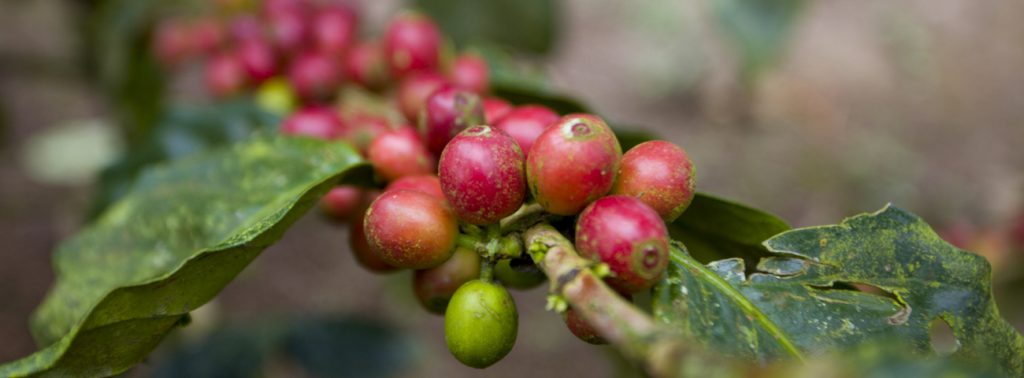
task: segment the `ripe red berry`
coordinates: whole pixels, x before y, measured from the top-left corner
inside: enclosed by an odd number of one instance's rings
[[[382,133],[370,144],[367,150],[367,156],[378,174],[387,181],[393,181],[404,176],[432,174],[436,171],[436,163],[417,133],[410,127],[406,126],[398,129]]]
[[[238,46],[238,56],[240,61],[248,76],[249,82],[254,84],[258,84],[275,75],[278,71],[278,67],[275,54],[271,46],[261,39],[255,38],[251,38],[240,42]]]
[[[460,220],[477,225],[485,225],[492,224],[513,213],[521,206],[525,197],[526,183],[523,155],[515,141],[509,135],[489,126],[481,125],[472,127],[462,132],[451,141],[441,155],[439,166],[440,183],[446,199]]]
[[[305,12],[300,10],[283,10],[281,11],[271,12],[266,14],[266,22],[268,26],[268,33],[270,41],[277,51],[283,55],[289,56],[301,50],[306,44],[309,34]]]
[[[372,89],[378,89],[386,85],[388,78],[388,72],[386,63],[381,46],[375,41],[359,43],[352,48],[350,52],[345,56],[345,74],[348,79],[364,87]]]
[[[358,113],[347,118],[345,123],[346,127],[340,138],[349,142],[365,155],[367,149],[369,145],[376,137],[385,132],[391,130],[388,120],[379,116],[363,113]]]
[[[613,195],[596,200],[580,214],[576,227],[576,247],[581,256],[607,264],[613,274],[605,279],[611,287],[622,293],[635,293],[651,287],[660,277],[668,264],[668,233],[664,223],[655,211],[638,199],[629,196]]]
[[[229,52],[224,52],[214,56],[206,63],[205,80],[207,89],[212,96],[216,98],[224,98],[239,93],[244,87],[246,83],[246,75],[243,67],[236,54]]]
[[[349,220],[349,245],[357,262],[366,269],[378,273],[385,273],[397,270],[397,268],[387,264],[384,260],[371,250],[364,231],[363,220],[370,204],[381,194],[378,191],[366,192],[357,213]]]
[[[351,47],[357,37],[358,21],[356,13],[350,7],[340,4],[329,4],[316,11],[311,20],[310,31],[315,47],[321,52],[331,56],[340,57]]]
[[[434,22],[423,14],[407,13],[399,16],[390,23],[384,36],[385,53],[392,73],[395,77],[403,77],[410,72],[435,70],[438,65],[441,42],[441,34]]]
[[[483,93],[487,91],[489,86],[489,70],[485,61],[477,55],[465,54],[460,56],[453,62],[450,74],[451,81],[456,87],[476,93]]]
[[[513,109],[512,105],[506,101],[496,97],[487,97],[483,99],[483,107],[486,123],[490,125],[495,125],[506,115]],[[524,149],[524,153],[529,152]]]
[[[432,175],[417,175],[402,177],[392,182],[386,187],[385,191],[404,189],[418,191],[435,197],[441,200],[446,200],[441,187],[439,177]]]
[[[388,264],[395,267],[413,269],[425,269],[437,266],[449,259],[454,251],[458,228],[454,214],[443,202],[427,194],[410,190],[396,190],[386,192],[375,200],[366,214],[364,226],[368,242],[372,250]]]
[[[539,105],[525,105],[510,110],[495,126],[513,137],[517,142],[527,157],[534,142],[547,128],[559,120],[560,116],[549,108]]]
[[[153,46],[156,57],[160,63],[166,67],[173,67],[180,63],[191,55],[194,51],[191,42],[188,26],[184,21],[176,19],[164,19],[158,24],[154,32],[154,37]]]
[[[335,60],[328,56],[317,52],[307,52],[296,57],[292,62],[288,72],[289,81],[299,97],[308,102],[325,102],[334,96],[342,80],[341,73]]]
[[[443,315],[452,296],[460,286],[479,277],[481,260],[479,255],[474,251],[470,249],[458,247],[449,259],[437,267],[414,271],[413,290],[420,304],[431,313]]]
[[[213,18],[203,18],[193,21],[189,27],[190,42],[197,53],[211,53],[220,48],[224,41],[225,37],[225,31],[223,25],[217,20]]]
[[[331,108],[320,106],[310,106],[297,111],[286,118],[281,127],[281,133],[288,135],[304,135],[322,139],[336,139],[345,132],[345,126],[338,112]]]
[[[398,105],[402,113],[408,121],[414,123],[418,122],[420,112],[423,108],[429,96],[441,87],[447,83],[445,78],[434,72],[421,72],[409,76],[402,81],[397,90],[397,97]]]
[[[351,185],[340,185],[332,189],[321,198],[320,205],[324,213],[334,220],[343,221],[349,220],[356,212],[360,210],[362,199],[362,190],[358,187]]]
[[[616,180],[611,193],[636,197],[655,210],[665,222],[672,222],[682,214],[689,205],[695,194],[695,173],[693,165],[685,150],[674,144],[664,141],[650,141],[639,144],[628,151],[622,157]]]
[[[571,333],[581,340],[590,344],[598,345],[607,344],[607,341],[599,335],[595,329],[580,316],[578,312],[571,308],[570,308],[563,314],[563,319]]]
[[[230,39],[240,43],[252,39],[264,40],[264,31],[263,26],[260,21],[255,15],[248,14],[238,16],[232,19],[228,25],[228,34]]]
[[[450,140],[462,131],[472,126],[483,124],[484,115],[479,97],[473,93],[447,86],[443,86],[428,97],[419,125],[420,131],[429,150],[437,156],[441,153]]]
[[[573,215],[579,212],[589,203],[605,195],[610,189],[614,181],[621,155],[621,148],[616,137],[608,126],[598,117],[586,114],[572,114],[563,117],[539,136],[532,146],[527,159],[527,175],[531,192],[540,205],[550,213],[561,215]]]

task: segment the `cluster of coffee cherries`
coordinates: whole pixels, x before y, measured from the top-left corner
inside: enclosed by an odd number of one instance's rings
[[[530,289],[548,280],[527,254],[517,230],[502,225],[531,210],[543,220],[558,224],[582,255],[607,272],[605,281],[625,298],[651,287],[662,275],[668,263],[668,235],[666,226],[685,210],[694,196],[694,169],[684,149],[667,141],[642,142],[624,154],[614,133],[601,118],[588,114],[560,115],[545,106],[528,104],[515,106],[489,94],[488,66],[473,54],[452,54],[434,21],[419,13],[402,13],[391,20],[380,39],[358,40],[357,13],[345,5],[297,0],[267,0],[259,10],[237,13],[219,23],[172,20],[161,24],[156,33],[156,54],[171,66],[185,56],[180,50],[213,52],[205,64],[207,89],[217,99],[254,92],[268,108],[281,110],[285,117],[280,131],[291,136],[347,140],[372,164],[379,185],[375,188],[341,185],[332,189],[320,200],[324,213],[350,227],[350,245],[356,260],[368,270],[381,274],[412,269],[414,295],[428,312],[445,315],[445,338],[452,355],[468,366],[484,368],[502,359],[514,346],[518,328],[517,308],[507,288]],[[348,86],[372,93],[386,111],[346,104],[336,96]],[[584,341],[600,344],[601,337],[570,307],[563,316],[570,331]],[[201,36],[198,43],[182,43],[180,34]],[[192,32],[182,32],[166,25],[192,25]],[[177,45],[203,45],[203,49],[182,49]]]

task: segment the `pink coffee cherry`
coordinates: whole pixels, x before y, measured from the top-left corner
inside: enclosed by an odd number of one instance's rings
[[[476,93],[485,93],[489,87],[489,70],[485,61],[477,55],[467,54],[460,55],[453,63],[450,74],[451,83],[457,87],[466,90]]]
[[[427,16],[416,13],[405,13],[394,19],[389,25],[384,36],[385,53],[393,76],[401,78],[412,72],[421,71],[435,71],[438,66],[442,36],[434,22]]]
[[[367,157],[374,167],[377,174],[387,181],[393,181],[405,176],[431,174],[436,173],[436,161],[426,148],[418,133],[410,127],[406,126],[398,129],[385,132],[379,135],[369,146],[367,150]]]
[[[483,107],[485,115],[485,120],[488,125],[496,125],[506,115],[513,109],[513,106],[508,102],[497,97],[485,97],[483,100]],[[529,152],[524,149],[524,153]]]
[[[287,135],[303,135],[323,139],[336,139],[344,133],[346,128],[339,113],[335,110],[329,107],[319,106],[309,106],[293,113],[286,118],[282,125],[281,132]]]
[[[440,183],[446,199],[460,220],[474,225],[486,225],[495,223],[519,209],[524,200],[526,192],[526,183],[523,154],[513,138],[497,129],[484,125],[469,128],[456,136],[444,150],[440,158],[439,171]]]
[[[278,69],[277,58],[271,46],[261,39],[253,38],[238,42],[238,56],[241,63],[247,74],[249,82],[253,84],[259,84],[278,73]]]
[[[524,105],[510,110],[495,126],[513,137],[527,156],[535,140],[550,126],[559,120],[560,116],[549,108],[539,105]]]
[[[386,187],[385,191],[407,189],[421,192],[433,196],[442,200],[446,200],[441,187],[439,177],[432,175],[415,175],[402,177],[392,182]]]
[[[342,80],[342,73],[336,60],[325,54],[312,51],[308,51],[294,58],[288,72],[288,79],[298,96],[307,102],[319,103],[326,102],[335,96]]]
[[[447,83],[446,79],[442,76],[434,72],[419,72],[414,74],[410,75],[401,82],[396,92],[399,109],[408,121],[414,124],[418,122],[420,113],[423,108],[429,96]]]
[[[324,6],[316,11],[312,18],[310,26],[310,32],[315,48],[321,52],[334,57],[341,57],[349,50],[356,41],[358,29],[358,18],[356,12],[343,4],[332,3]]]
[[[633,196],[612,195],[599,199],[587,207],[580,215],[576,225],[576,247],[581,256],[607,264],[613,274],[605,279],[611,287],[622,293],[634,293],[650,288],[658,281],[667,266],[669,257],[668,234],[665,224],[654,210]]]
[[[385,192],[373,202],[366,214],[364,225],[367,240],[371,250],[390,266],[406,269],[426,269],[435,267],[447,261],[454,252],[458,226],[455,216],[443,201],[424,193],[405,189]]]
[[[616,181],[611,193],[636,197],[655,210],[665,222],[672,222],[682,214],[695,196],[695,174],[694,167],[687,154],[681,147],[666,141],[649,141],[637,145],[624,154],[620,164]]]
[[[338,221],[344,222],[351,218],[359,210],[363,197],[361,188],[351,185],[341,185],[333,188],[321,198],[320,205],[323,212],[331,218]]]
[[[450,140],[466,128],[484,123],[484,115],[479,97],[474,93],[448,86],[443,86],[428,97],[419,124],[420,131],[423,136],[429,150],[436,155],[440,154]]]
[[[383,54],[383,50],[377,42],[373,41],[369,41],[355,45],[344,58],[344,68],[346,77],[357,84],[369,89],[379,89],[385,86],[389,78],[387,63]]]
[[[215,98],[225,98],[240,93],[246,84],[246,75],[245,70],[237,54],[231,51],[215,54],[206,64],[205,71],[205,81],[208,92]]]

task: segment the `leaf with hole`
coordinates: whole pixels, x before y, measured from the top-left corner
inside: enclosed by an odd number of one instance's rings
[[[289,226],[342,177],[369,175],[357,152],[349,145],[302,138],[258,138],[232,147],[205,153],[152,169],[144,173],[125,197],[106,211],[97,221],[60,245],[53,255],[57,281],[32,318],[32,332],[43,349],[25,358],[0,367],[0,376],[54,375],[59,376],[107,376],[123,372],[143,359],[169,331],[185,319],[188,313],[211,299],[265,248],[277,240]]]
[[[787,355],[818,354],[879,339],[899,340],[906,348],[926,354],[932,349],[928,333],[933,322],[940,320],[949,324],[960,345],[952,358],[990,362],[1009,375],[1024,375],[1024,338],[1000,316],[991,293],[991,267],[983,257],[955,248],[939,238],[923,220],[906,211],[890,206],[876,213],[854,216],[837,225],[796,229],[779,234],[763,243],[773,255],[762,259],[755,274],[746,275],[743,259],[733,258],[702,265],[688,255],[680,243],[675,246],[667,278],[655,287],[654,310],[658,318],[728,354],[766,360]]]

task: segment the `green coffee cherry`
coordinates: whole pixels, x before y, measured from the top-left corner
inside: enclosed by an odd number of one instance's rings
[[[522,290],[532,289],[547,281],[547,277],[532,261],[527,258],[520,258],[516,259],[507,259],[499,261],[495,266],[494,272],[495,276],[501,283],[510,288]]]
[[[518,325],[518,314],[512,297],[505,288],[495,283],[473,280],[463,285],[456,291],[448,305],[445,315],[445,336],[448,347],[453,356],[467,366],[481,369],[489,366],[500,360],[510,352],[516,341]]]

